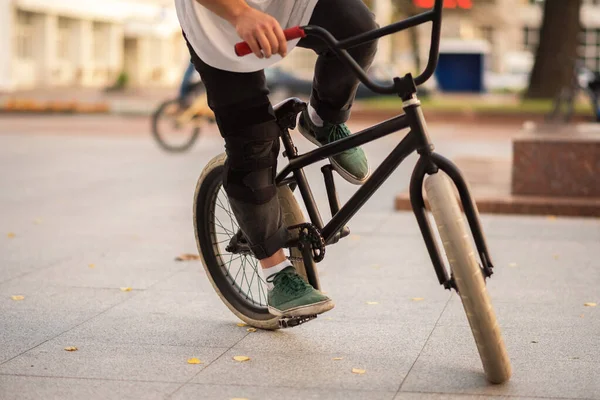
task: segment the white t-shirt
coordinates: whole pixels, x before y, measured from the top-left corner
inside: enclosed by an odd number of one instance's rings
[[[175,0],[177,15],[181,26],[189,42],[196,53],[206,64],[219,69],[235,72],[252,72],[261,70],[282,59],[278,54],[268,58],[260,59],[253,54],[243,57],[239,57],[235,54],[234,45],[241,40],[235,29],[231,24],[200,4],[195,0]],[[318,0],[247,0],[248,5],[272,16],[278,21],[283,29],[308,24],[317,1]],[[296,39],[288,42],[288,53],[294,48],[300,39]]]

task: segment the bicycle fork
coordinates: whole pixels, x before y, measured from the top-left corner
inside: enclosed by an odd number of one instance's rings
[[[448,269],[444,264],[436,241],[433,235],[430,222],[426,214],[425,201],[423,197],[423,187],[425,176],[437,173],[441,170],[447,174],[458,191],[460,198],[460,203],[465,214],[481,261],[481,267],[484,279],[490,277],[493,273],[493,266],[484,235],[481,227],[478,210],[469,190],[468,185],[461,172],[456,165],[446,158],[434,152],[434,146],[429,140],[426,123],[418,100],[415,95],[403,103],[404,110],[409,119],[411,131],[418,136],[418,146],[417,151],[420,155],[412,174],[409,189],[409,195],[413,212],[416,218],[439,282],[446,289],[457,289],[456,285],[452,276],[448,276]]]

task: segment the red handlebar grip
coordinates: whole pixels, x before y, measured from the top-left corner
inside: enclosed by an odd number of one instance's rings
[[[304,38],[306,35],[304,31],[299,25],[295,27],[289,28],[283,31],[287,41],[300,38]],[[249,46],[246,42],[240,42],[234,45],[235,54],[240,57],[253,53]]]

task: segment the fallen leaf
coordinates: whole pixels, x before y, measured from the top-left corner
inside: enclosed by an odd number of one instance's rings
[[[413,297],[415,298],[410,299],[415,302],[422,301],[424,300],[424,298],[418,297]]]
[[[16,236],[15,233],[11,232],[9,232],[8,234],[7,232],[7,237],[10,238],[14,238]]]
[[[127,292],[132,291],[132,288],[130,287],[122,287],[119,289],[123,292]]]
[[[581,313],[580,318],[584,318],[584,314],[582,314]]]
[[[353,241],[357,241],[360,240],[360,236],[358,235],[351,235],[350,234],[349,239]]]
[[[560,255],[557,254],[553,255],[553,258],[556,260],[560,259],[559,258],[559,256]]]
[[[246,329],[248,333],[249,332],[255,332],[258,330],[255,328],[251,327]]]
[[[79,350],[78,349],[78,348],[74,346],[68,346],[70,347],[65,347],[64,350],[67,351],[71,352]]]
[[[175,258],[176,261],[187,261],[200,260],[200,256],[195,254],[183,254]]]
[[[235,356],[232,358],[236,361],[240,362],[244,362],[250,360],[250,358],[246,356]]]
[[[381,268],[380,265],[375,264],[377,265],[372,265],[371,268],[378,270]]]
[[[558,218],[554,215],[547,215],[547,217],[545,217],[549,220],[553,220],[552,221],[557,219]]]
[[[375,305],[379,304],[378,302],[374,301],[368,301],[367,304],[370,305]]]
[[[590,302],[588,303],[584,303],[584,306],[589,307],[596,307],[597,305],[596,303]]]
[[[362,369],[354,368],[352,368],[352,373],[357,374],[362,374],[366,373],[366,370]]]
[[[329,320],[333,320],[333,318],[331,317],[327,317],[324,319]]]
[[[187,363],[190,364],[202,364],[202,361],[197,358],[191,358],[187,360]]]
[[[89,264],[88,267],[92,269],[95,268],[95,264],[91,263],[93,264]]]
[[[239,327],[243,327],[247,326],[247,324],[242,322],[235,324]]]
[[[342,357],[335,357],[331,360],[337,360],[335,361],[339,360],[342,360],[344,358]]]
[[[25,297],[21,295],[13,295],[12,294],[11,299],[15,301],[19,301],[24,300]]]
[[[517,267],[517,263],[512,262],[507,265],[510,267]]]
[[[34,224],[39,225],[44,221],[40,218],[34,220]]]

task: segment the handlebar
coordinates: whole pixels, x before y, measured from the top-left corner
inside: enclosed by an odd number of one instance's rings
[[[284,34],[287,41],[293,40],[299,38],[304,38],[306,35],[304,29],[298,26],[290,28],[283,31]],[[241,57],[252,53],[250,47],[247,42],[240,42],[235,45],[234,49],[236,55]]]
[[[427,81],[434,73],[438,61],[441,30],[443,0],[436,0],[433,9],[381,28],[339,41],[333,37],[329,31],[317,26],[296,27],[285,30],[287,40],[308,36],[314,36],[324,41],[334,54],[348,66],[365,86],[375,93],[384,94],[398,94],[397,77],[394,84],[388,85],[380,85],[369,78],[363,68],[345,50],[361,44],[431,21],[432,25],[431,43],[428,62],[424,71],[414,79],[415,85],[420,85]],[[235,45],[236,55],[241,56],[251,53],[248,45],[244,41]],[[291,38],[287,35],[288,30]]]

